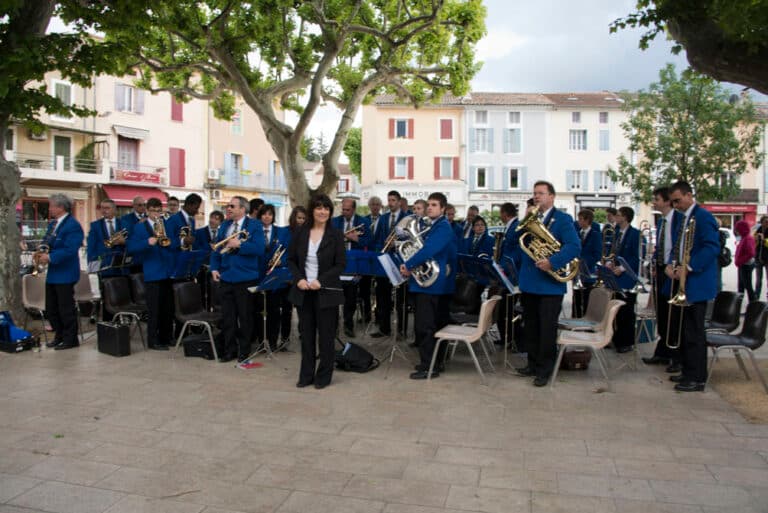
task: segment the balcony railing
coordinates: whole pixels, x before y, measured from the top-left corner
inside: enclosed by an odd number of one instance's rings
[[[94,174],[101,174],[103,169],[103,161],[91,159],[87,159],[57,155],[48,155],[21,153],[10,151],[6,151],[5,156],[7,161],[15,161],[20,168],[37,169],[50,171],[83,173]]]
[[[151,184],[164,186],[168,184],[168,172],[166,168],[162,167],[133,164],[127,164],[115,162],[110,162],[111,178],[112,182],[116,183],[133,184],[139,183],[144,184]]]
[[[222,175],[220,181],[221,186],[254,190],[285,191],[287,190],[284,176],[260,172],[243,172],[235,170],[227,170]]]

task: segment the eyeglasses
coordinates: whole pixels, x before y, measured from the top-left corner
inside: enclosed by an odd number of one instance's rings
[[[225,208],[233,208],[231,209],[237,208],[240,206],[238,205],[233,204],[229,204],[225,206],[227,207]]]
[[[133,205],[138,207],[140,206],[144,206],[147,204],[145,203],[136,203]]]

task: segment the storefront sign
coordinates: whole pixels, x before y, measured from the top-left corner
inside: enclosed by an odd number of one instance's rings
[[[150,173],[138,171],[116,169],[115,172],[114,180],[137,183],[143,183],[162,184],[162,177],[160,173]]]

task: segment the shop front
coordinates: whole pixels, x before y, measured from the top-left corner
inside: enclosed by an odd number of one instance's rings
[[[748,222],[750,226],[754,226],[757,220],[757,204],[730,204],[708,203],[701,205],[706,209],[711,212],[720,223],[722,227],[731,230],[737,221],[744,220]]]

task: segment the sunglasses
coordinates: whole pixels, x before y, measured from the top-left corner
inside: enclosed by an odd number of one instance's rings
[[[238,205],[233,204],[229,204],[225,206],[227,207],[225,208],[233,208],[231,209],[237,208],[240,206]]]

